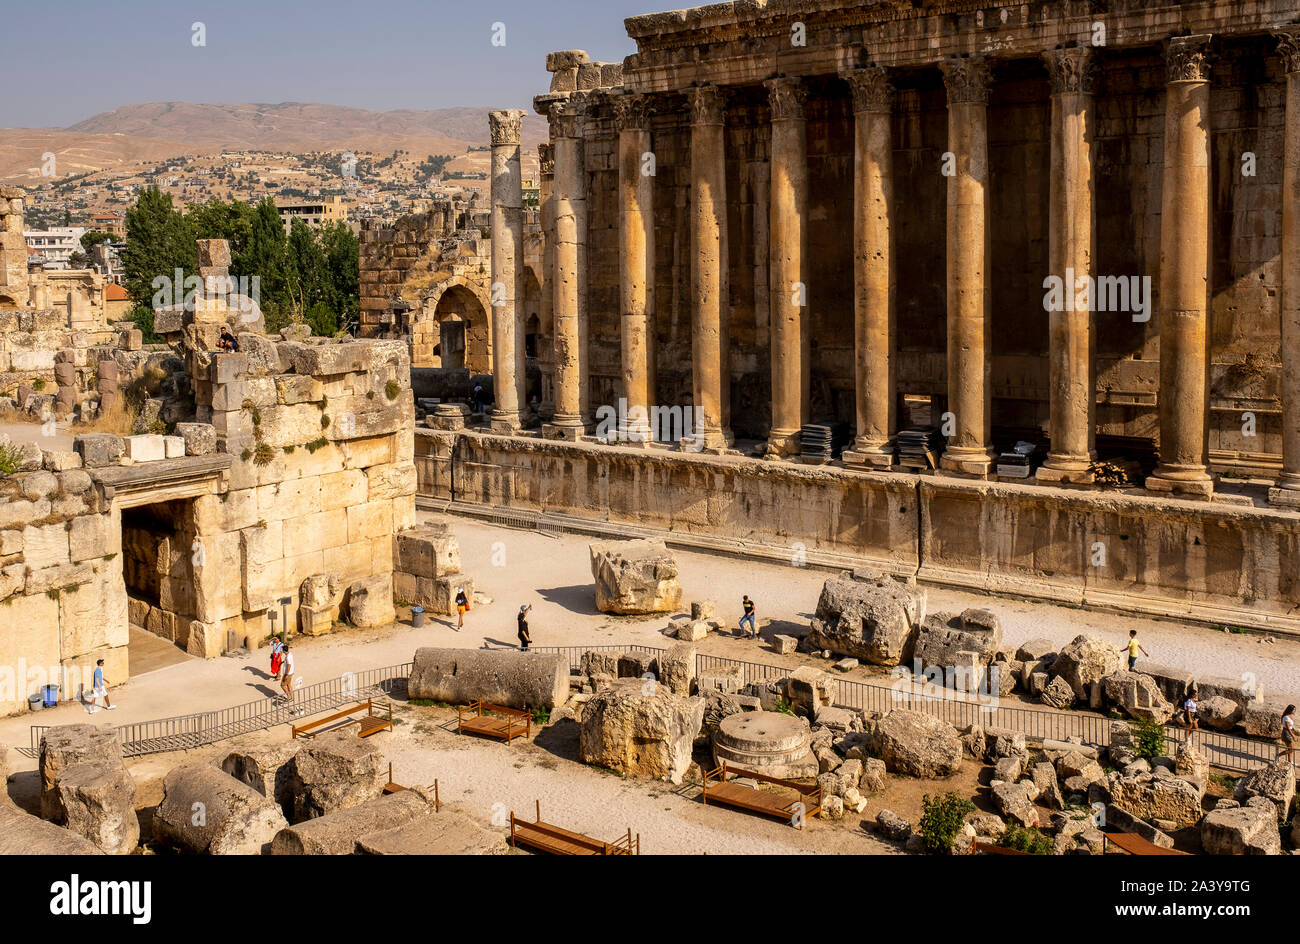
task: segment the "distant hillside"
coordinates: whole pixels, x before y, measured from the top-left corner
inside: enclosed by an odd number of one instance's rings
[[[488,108],[465,107],[434,110],[405,110],[385,112],[313,103],[249,104],[200,104],[169,102],[122,106],[62,129],[0,129],[0,180],[33,176],[46,151],[57,155],[60,175],[102,169],[137,160],[160,160],[170,156],[211,153],[226,148],[282,151],[343,150],[383,152],[401,148],[416,153],[462,153],[470,146],[488,143]],[[526,113],[522,143],[530,148],[547,138],[547,123],[542,117]]]

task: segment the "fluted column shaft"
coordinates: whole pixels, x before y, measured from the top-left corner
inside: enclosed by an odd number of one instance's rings
[[[1172,38],[1168,52],[1162,203],[1159,331],[1160,345],[1160,387],[1158,395],[1160,429],[1159,464],[1146,483],[1148,489],[1208,497],[1214,486],[1206,465],[1208,436],[1208,343],[1210,108],[1210,88],[1206,58],[1209,35]]]
[[[854,305],[855,319],[855,396],[857,432],[852,450],[844,451],[844,464],[888,467],[894,460],[893,438],[896,431],[895,310],[892,247],[893,174],[892,147],[892,91],[886,70],[874,66],[844,74],[852,90],[855,130],[853,212]]]
[[[809,192],[804,108],[806,93],[799,79],[787,77],[766,81],[771,109],[771,179],[769,195],[770,298],[772,393],[772,426],[768,441],[768,455],[789,456],[799,452],[801,426],[809,417],[809,343],[807,319],[807,213]]]
[[[542,385],[539,415],[543,421],[549,421],[554,416],[555,402],[555,365],[553,347],[554,325],[554,259],[555,245],[553,188],[554,176],[554,157],[552,144],[548,142],[538,145],[539,167],[539,212],[543,238],[542,247],[538,351],[538,362]]]
[[[522,308],[523,254],[522,181],[520,162],[520,132],[523,110],[490,111],[491,151],[491,187],[492,355],[495,402],[490,416],[493,430],[509,432],[520,428],[525,376]]]
[[[1291,32],[1278,34],[1279,49],[1286,66],[1286,101],[1282,192],[1281,289],[1282,470],[1276,488],[1270,489],[1270,500],[1281,504],[1300,505],[1300,27]]]
[[[576,104],[556,104],[550,110],[555,162],[553,193],[555,238],[554,307],[555,414],[543,434],[553,438],[578,439],[583,431],[580,309],[580,242],[584,238],[585,204],[583,142],[581,135],[581,106]]]
[[[946,236],[947,250],[947,338],[948,421],[951,431],[940,465],[943,470],[960,475],[987,477],[992,464],[990,370],[990,288],[988,281],[989,230],[987,224],[989,178],[987,128],[988,65],[982,57],[947,60],[942,66],[948,95],[948,150],[953,154],[953,165],[947,180]]]
[[[648,99],[643,95],[627,94],[614,99],[615,115],[619,130],[619,224],[622,380],[627,409],[620,412],[620,435],[625,442],[642,443],[649,442],[649,343],[651,291],[650,278],[654,254],[653,207],[654,161],[649,123]]]
[[[693,314],[692,323],[692,367],[695,434],[703,434],[705,448],[717,449],[725,446],[728,434],[723,425],[724,408],[725,356],[723,345],[723,320],[727,291],[726,190],[723,94],[715,85],[691,89],[691,230]]]
[[[1080,306],[1079,286],[1091,285],[1093,237],[1095,222],[1091,145],[1093,121],[1093,52],[1086,47],[1048,51],[1044,56],[1051,80],[1051,170],[1049,236],[1049,274],[1060,281],[1062,291],[1044,296],[1052,299],[1049,311],[1050,423],[1051,450],[1036,474],[1039,481],[1085,483],[1093,482],[1092,464],[1095,459],[1095,397],[1091,292],[1087,293],[1088,304]]]

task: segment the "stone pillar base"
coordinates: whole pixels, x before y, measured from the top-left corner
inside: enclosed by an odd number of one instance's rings
[[[1300,489],[1288,487],[1270,487],[1268,491],[1268,499],[1270,503],[1284,507],[1300,508]]]
[[[490,428],[492,432],[513,433],[520,431],[523,425],[520,414],[494,411],[490,414]]]
[[[1145,480],[1145,488],[1152,492],[1208,499],[1213,497],[1215,480],[1203,468],[1198,470],[1157,468],[1154,473]]]
[[[1096,478],[1091,470],[1091,461],[1086,458],[1062,458],[1058,464],[1053,464],[1054,460],[1049,456],[1048,460],[1036,470],[1035,477],[1037,481],[1056,484],[1092,484]]]
[[[541,432],[542,438],[553,440],[562,440],[570,442],[579,442],[585,433],[584,428],[580,425],[548,423],[542,425]]]
[[[842,453],[842,461],[845,467],[852,468],[881,468],[886,469],[892,467],[895,461],[895,452],[893,446],[889,444],[872,445],[855,443],[852,449],[845,449]]]
[[[964,449],[958,452],[950,449],[941,454],[938,474],[987,479],[991,475],[994,465],[994,455],[992,449]]]
[[[798,455],[801,451],[801,439],[799,430],[772,430],[766,443],[765,458],[783,458]]]

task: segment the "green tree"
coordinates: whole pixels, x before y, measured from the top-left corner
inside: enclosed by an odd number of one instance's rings
[[[142,191],[133,207],[126,214],[127,241],[122,253],[124,286],[136,305],[151,306],[156,290],[153,286],[154,279],[161,276],[173,281],[176,268],[182,270],[182,279],[196,274],[197,258],[193,235],[184,217],[173,207],[170,195],[164,195],[154,186]]]
[[[90,230],[83,234],[80,240],[83,249],[89,252],[95,245],[112,240],[112,235],[108,233],[100,231]]]
[[[238,201],[227,202],[214,198],[206,203],[190,207],[187,216],[196,239],[224,239],[229,242],[232,258],[243,252],[251,237],[255,211],[249,204]]]
[[[339,329],[339,322],[336,313],[324,302],[317,302],[306,312],[305,321],[310,326],[314,335],[325,337],[332,337]]]
[[[311,228],[303,220],[295,219],[291,224],[287,247],[286,281],[294,321],[302,321],[307,311],[326,300],[326,295],[330,292],[329,275],[324,255]]]
[[[317,235],[324,257],[329,289],[325,299],[337,315],[339,328],[354,330],[359,321],[359,239],[345,223],[330,223],[321,227]]]
[[[248,241],[242,252],[232,259],[232,275],[258,279],[260,302],[268,333],[277,331],[289,322],[292,306],[287,284],[286,261],[287,240],[279,214],[272,199],[268,197],[261,200],[254,209]]]

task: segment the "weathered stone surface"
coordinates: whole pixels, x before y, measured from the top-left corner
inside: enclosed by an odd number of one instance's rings
[[[714,762],[756,771],[780,778],[803,778],[817,775],[820,769],[817,758],[810,750],[809,728],[803,719],[777,712],[757,711],[731,714],[720,720],[712,739]],[[860,762],[855,761],[857,775],[861,773]],[[856,777],[851,785],[858,786]],[[855,772],[853,767],[845,773]]]
[[[77,435],[74,439],[74,449],[81,457],[84,468],[93,468],[116,465],[124,454],[125,447],[122,438],[114,435],[102,433]]]
[[[786,679],[786,696],[796,712],[814,719],[822,708],[833,704],[838,690],[838,682],[827,673],[809,666],[800,666]]]
[[[970,609],[958,616],[948,613],[937,613],[925,618],[917,632],[914,649],[914,657],[923,668],[934,666],[944,669],[946,678],[949,670],[969,664],[961,653],[975,653],[980,665],[988,667],[1001,644],[1002,631],[996,618],[986,610]]]
[[[185,456],[203,456],[215,453],[217,441],[216,430],[212,425],[204,423],[177,423],[175,427],[175,433],[183,439]]]
[[[672,611],[680,607],[681,597],[677,563],[663,541],[638,541],[593,543],[589,548],[591,568],[595,584],[596,608],[602,612],[621,614],[646,614]]]
[[[1199,781],[1203,784],[1209,779],[1210,771],[1209,763],[1193,745],[1184,742],[1179,748],[1175,757],[1175,772],[1180,777]]]
[[[902,817],[888,809],[883,809],[876,815],[876,832],[884,838],[895,841],[904,842],[912,836],[912,828],[910,823]]]
[[[1245,803],[1256,796],[1268,799],[1275,805],[1279,821],[1289,820],[1296,793],[1296,778],[1294,768],[1290,762],[1284,758],[1280,758],[1269,765],[1253,770],[1238,780],[1234,788],[1234,799],[1241,803]]]
[[[414,787],[404,791],[375,797],[359,804],[281,829],[272,839],[271,850],[272,855],[343,855],[356,854],[365,839],[403,826],[435,811],[432,789]]]
[[[299,739],[293,739],[287,742],[241,746],[230,752],[222,759],[220,766],[225,773],[250,786],[276,803],[287,818],[293,815],[293,761],[305,742]]]
[[[1170,776],[1161,777],[1153,774],[1145,774],[1130,778],[1115,771],[1108,778],[1112,804],[1139,819],[1163,819],[1176,823],[1179,828],[1195,824],[1201,817],[1201,794],[1195,786],[1187,781]]]
[[[455,534],[443,526],[426,524],[399,532],[394,538],[394,566],[396,570],[420,577],[434,578],[461,572],[461,558],[459,544]]]
[[[1129,812],[1111,804],[1105,807],[1105,823],[1108,828],[1113,828],[1125,832],[1131,832],[1162,848],[1174,849],[1174,840],[1158,828],[1135,816]]]
[[[387,768],[377,747],[368,739],[359,738],[353,730],[347,728],[330,731],[310,738],[293,758],[293,822],[319,817],[338,810],[356,806],[380,795],[387,780]]]
[[[501,832],[488,829],[466,814],[455,810],[448,809],[444,806],[438,813],[427,813],[401,825],[363,835],[357,840],[358,853],[369,855],[444,855],[455,856],[478,855],[504,855],[510,852],[505,836]]]
[[[924,778],[945,777],[957,771],[960,765],[963,750],[961,740],[952,726],[934,716],[920,712],[896,708],[871,725],[869,751],[884,761],[889,771]]]
[[[1101,680],[1102,690],[1106,700],[1122,709],[1131,718],[1166,723],[1174,713],[1174,705],[1165,699],[1161,689],[1152,677],[1141,673],[1118,671]]]
[[[1027,782],[994,782],[990,789],[990,796],[994,806],[1004,818],[1025,827],[1038,826],[1040,821],[1038,810],[1034,803],[1036,791],[1033,785]]]
[[[1241,722],[1246,734],[1257,737],[1280,738],[1282,729],[1281,717],[1286,705],[1282,703],[1256,700],[1248,704]]]
[[[55,822],[84,837],[108,854],[123,855],[131,853],[139,842],[139,823],[135,809],[136,785],[122,762],[118,759],[89,761],[68,766],[60,772],[55,782],[59,806],[64,813]]]
[[[213,765],[200,763],[172,769],[163,779],[164,798],[154,812],[153,827],[155,839],[189,852],[219,855],[245,855],[262,853],[277,832],[288,824],[274,801]]]
[[[900,583],[887,576],[865,581],[843,573],[824,582],[808,639],[814,647],[857,658],[872,664],[895,666],[907,658],[916,632],[925,615],[926,592],[916,587]]]
[[[1217,695],[1212,697],[1203,699],[1198,702],[1198,720],[1201,725],[1217,731],[1230,731],[1244,716],[1244,711],[1238,703],[1223,696]]]
[[[1056,771],[1050,762],[1042,761],[1034,764],[1032,770],[1032,779],[1039,792],[1039,802],[1050,809],[1057,810],[1064,809],[1064,797],[1061,790]]]
[[[67,813],[57,790],[57,783],[63,771],[76,764],[101,763],[110,766],[122,766],[121,745],[114,730],[107,726],[101,728],[86,723],[51,727],[41,738],[39,753],[39,769],[41,780],[41,816],[56,823],[65,821]]]
[[[561,655],[503,650],[445,649],[422,647],[416,651],[408,687],[409,697],[463,704],[479,699],[483,701],[520,709],[538,707],[553,708],[565,703],[569,692],[569,675],[567,662]]]
[[[1059,653],[1052,667],[1052,674],[1062,678],[1071,686],[1077,698],[1085,700],[1088,696],[1088,688],[1091,684],[1117,672],[1120,664],[1119,650],[1106,640],[1086,635],[1079,635]]]
[[[99,855],[104,853],[93,843],[69,830],[27,813],[6,800],[0,803],[0,855]]]
[[[630,679],[619,681],[609,689],[599,692],[584,706],[581,718],[580,755],[584,762],[610,768],[627,776],[663,779],[679,784],[691,762],[692,744],[703,723],[705,704],[703,698],[684,698],[674,694],[664,685],[654,686],[649,695],[642,681]]]
[[[391,573],[381,573],[353,582],[348,589],[347,606],[351,622],[358,627],[372,627],[385,626],[395,622],[396,616],[393,599],[392,578]]]
[[[1041,661],[1049,656],[1054,658],[1057,653],[1057,647],[1050,639],[1042,638],[1037,638],[1025,642],[1018,647],[1015,654],[1015,659],[1022,662],[1033,663]]]
[[[696,655],[694,646],[678,642],[657,658],[660,681],[668,687],[675,694],[685,696],[691,695],[696,671]]]
[[[1245,806],[1213,810],[1200,823],[1200,836],[1203,853],[1213,855],[1276,855],[1281,853],[1281,842],[1275,805],[1264,797],[1253,797]]]
[[[1063,709],[1072,706],[1076,698],[1076,693],[1070,685],[1064,678],[1057,677],[1051,679],[1043,690],[1040,696],[1042,703],[1054,708]]]

